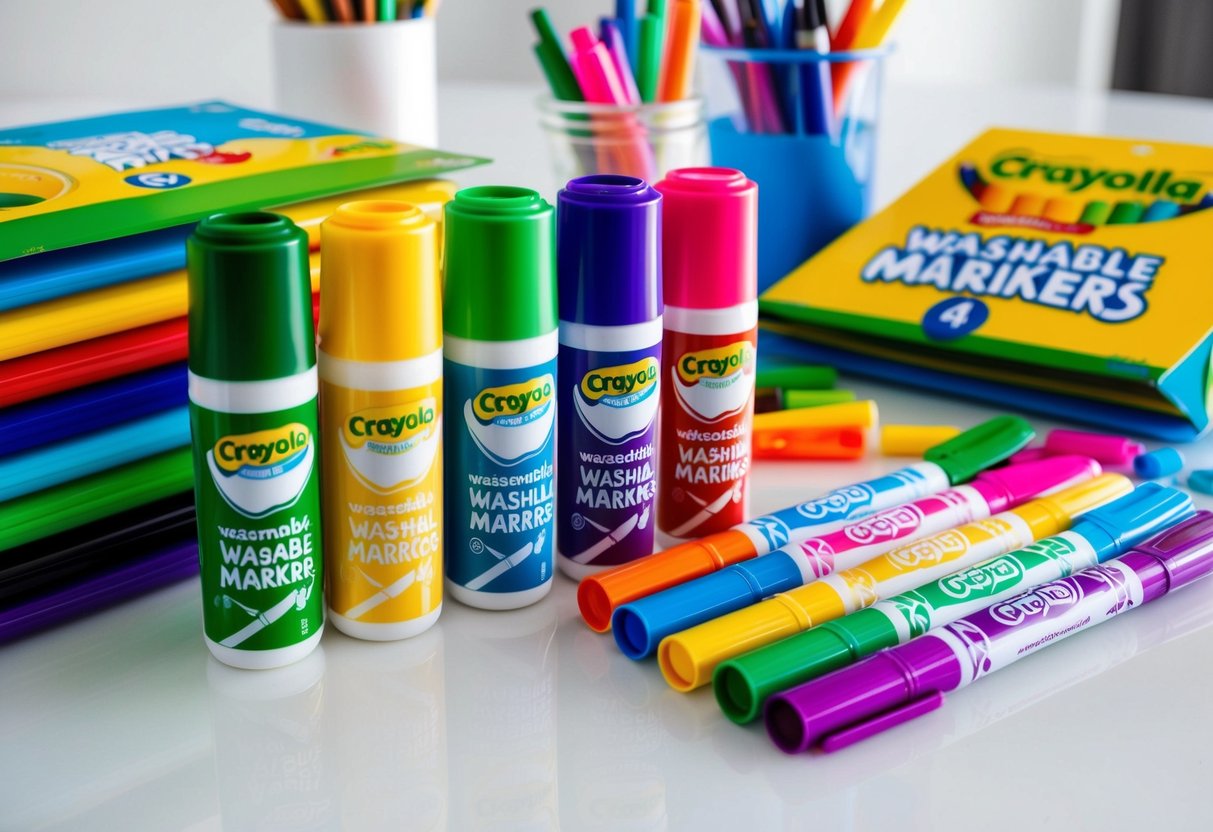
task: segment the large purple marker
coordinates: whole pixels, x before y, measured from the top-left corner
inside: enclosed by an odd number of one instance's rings
[[[576,580],[610,566],[626,563],[652,553],[654,537],[655,461],[654,450],[656,419],[659,400],[662,329],[660,194],[641,179],[614,175],[593,175],[571,180],[557,197],[557,250],[559,305],[557,508],[557,550],[560,569]]]
[[[1213,571],[1213,512],[1202,511],[1112,561],[1036,587],[923,636],[769,699],[766,711],[767,730],[778,748],[794,754],[819,743],[825,751],[834,751],[940,707],[944,693],[969,684],[1063,638],[1160,597]]]

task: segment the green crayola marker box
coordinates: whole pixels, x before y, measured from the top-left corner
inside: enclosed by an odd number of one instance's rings
[[[1213,209],[1213,147],[996,129],[984,133],[888,207],[850,231],[770,289],[760,299],[770,351],[1107,427],[1177,441],[1193,439],[1210,424],[1209,367],[1213,336]]]

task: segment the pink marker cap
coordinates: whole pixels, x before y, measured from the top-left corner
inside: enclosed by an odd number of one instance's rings
[[[1026,448],[1012,455],[1008,460],[1009,463],[1016,464],[1036,461],[1047,458],[1051,456],[1047,449],[1041,446]]]
[[[1079,454],[1091,457],[1102,463],[1120,466],[1131,465],[1134,459],[1145,451],[1144,446],[1126,437],[1072,430],[1057,429],[1049,432],[1045,441],[1045,447],[1050,454]]]
[[[985,471],[976,476],[971,484],[987,501],[993,514],[1015,507],[1026,501],[1093,478],[1101,473],[1101,465],[1087,456],[1065,455],[1012,465],[997,469]]]
[[[757,295],[757,186],[740,171],[728,168],[701,167],[672,170],[655,187],[663,196],[663,287],[666,305],[700,309],[725,309],[755,300]]]

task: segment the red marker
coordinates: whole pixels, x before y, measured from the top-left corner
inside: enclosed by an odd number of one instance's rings
[[[670,172],[655,188],[663,194],[663,261],[665,305],[662,357],[663,404],[660,425],[660,479],[664,484],[657,497],[658,541],[665,546],[729,529],[747,519],[750,444],[757,334],[756,268],[757,186],[739,171],[723,168],[687,168]]]

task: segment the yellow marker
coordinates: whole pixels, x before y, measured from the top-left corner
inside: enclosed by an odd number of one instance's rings
[[[436,225],[418,206],[396,201],[361,201],[344,204],[323,224],[319,371],[323,469],[323,521],[328,601],[332,623],[345,634],[369,640],[394,640],[419,634],[436,622],[442,606],[442,313]]]
[[[885,597],[899,594],[959,569],[1006,553],[1067,529],[1074,517],[1130,491],[1132,487],[1126,476],[1106,474],[984,520],[970,523],[897,548],[851,569],[840,571],[757,604],[665,638],[658,647],[659,666],[669,685],[685,693],[709,682],[716,666],[725,660],[866,607]]]
[[[951,439],[961,432],[957,427],[947,426],[890,425],[880,427],[880,442],[881,452],[887,456],[900,456],[921,457],[927,449]]]
[[[1083,211],[1084,204],[1079,200],[1063,197],[1048,198],[1045,203],[1042,215],[1044,219],[1061,223],[1077,223]]]
[[[774,411],[753,415],[752,430],[778,430],[807,427],[832,426],[853,426],[865,428],[872,428],[877,424],[878,414],[876,403],[871,400],[858,401]]]

